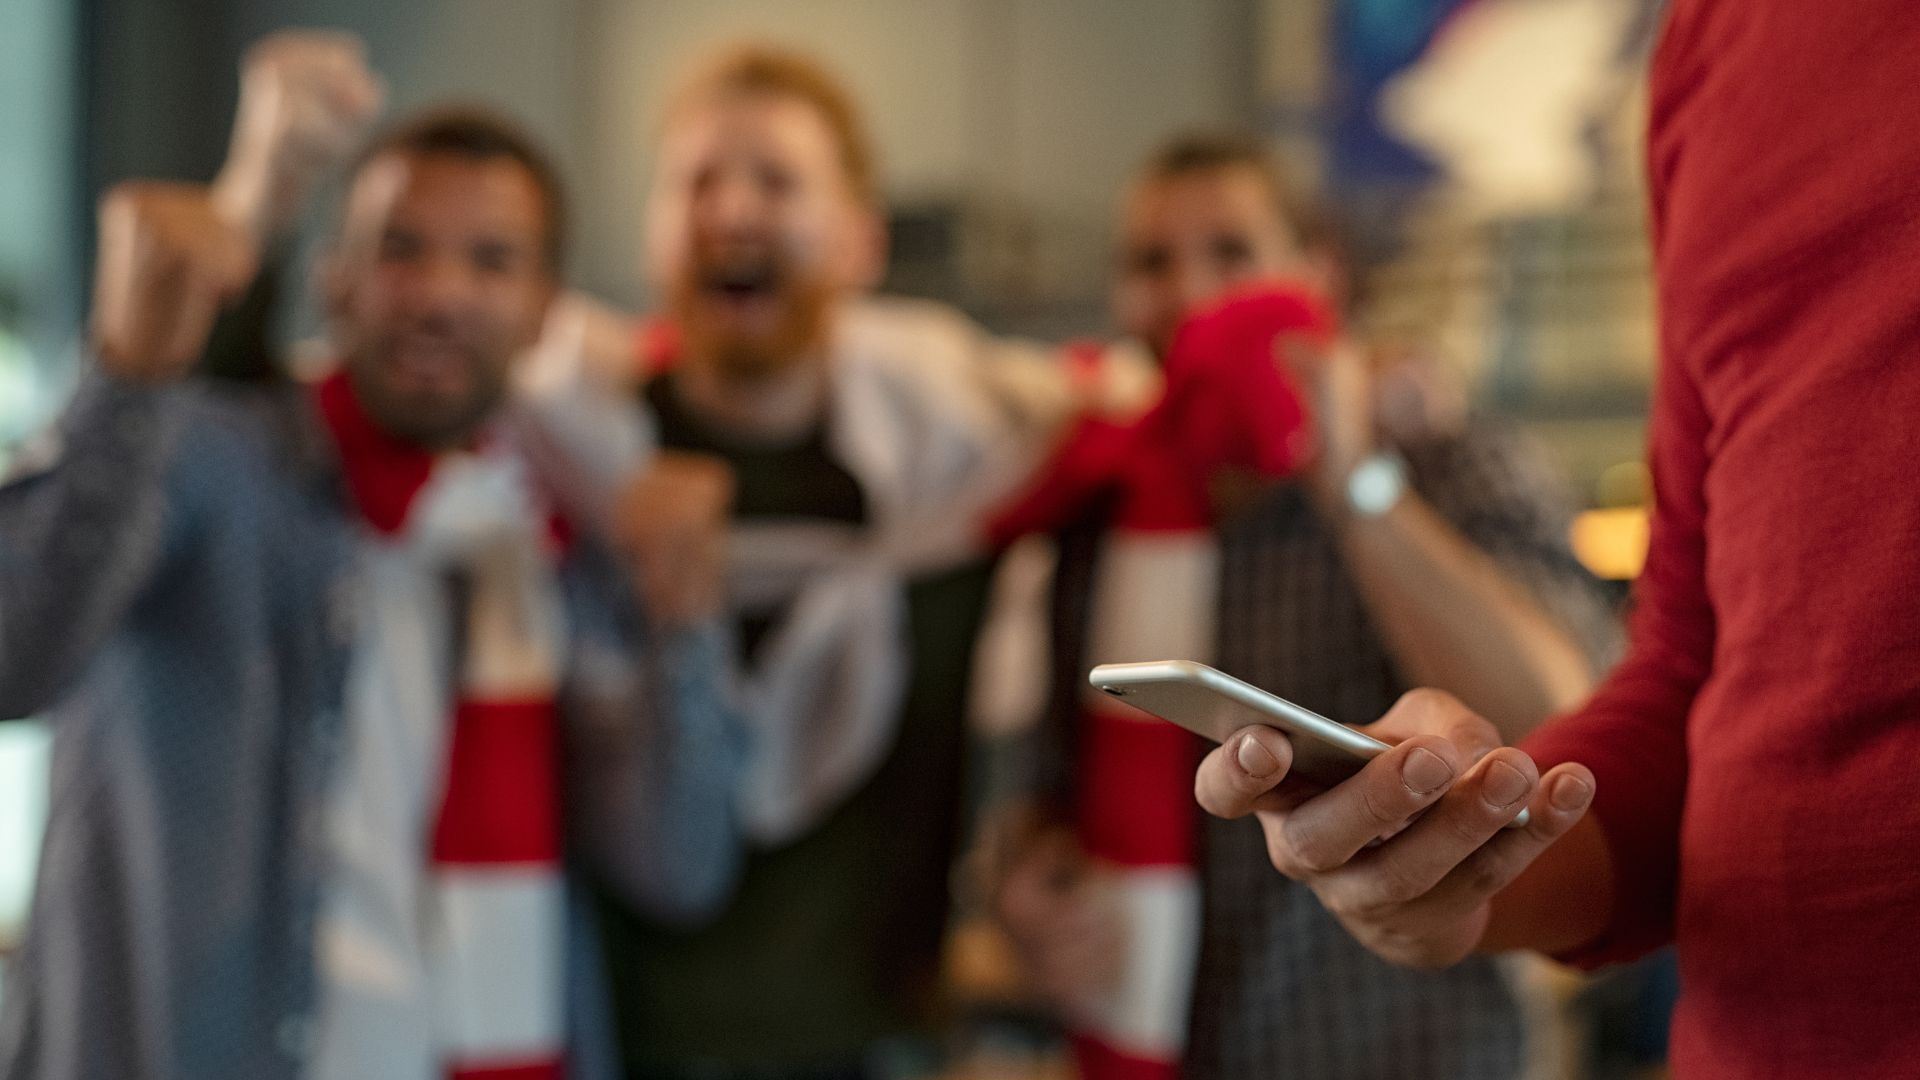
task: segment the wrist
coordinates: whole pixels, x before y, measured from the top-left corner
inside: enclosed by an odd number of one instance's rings
[[[230,159],[215,178],[210,189],[210,197],[217,214],[230,225],[263,240],[269,227],[268,186],[263,170]]]
[[[243,231],[263,247],[290,226],[299,209],[305,185],[275,169],[269,162],[253,160],[250,155],[236,154],[227,161],[211,185],[210,196],[216,211],[230,226]]]
[[[1315,470],[1306,486],[1315,507],[1328,521],[1340,527],[1384,517],[1402,502],[1410,493],[1410,479],[1405,461],[1399,454],[1389,449],[1380,448],[1358,456],[1343,459],[1342,465]]]

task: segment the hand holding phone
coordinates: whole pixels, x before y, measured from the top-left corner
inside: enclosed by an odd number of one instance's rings
[[[1447,967],[1480,946],[1566,948],[1577,945],[1606,919],[1606,842],[1598,824],[1583,820],[1596,790],[1592,772],[1570,761],[1542,772],[1527,752],[1501,744],[1497,728],[1442,691],[1410,691],[1365,732],[1393,745],[1371,759],[1351,778],[1325,790],[1287,783],[1295,740],[1273,727],[1255,724],[1238,730],[1205,757],[1195,776],[1195,794],[1203,809],[1220,818],[1257,820],[1273,868],[1306,886],[1363,946],[1392,962],[1423,968]],[[1493,901],[1552,848],[1553,856],[1505,908]],[[1555,909],[1588,888],[1598,915]],[[1567,918],[1598,920],[1567,937]],[[1527,827],[1504,828],[1523,808],[1530,814]]]
[[[1225,742],[1234,732],[1256,723],[1286,732],[1293,751],[1289,773],[1327,789],[1353,776],[1371,759],[1390,749],[1390,745],[1208,666],[1191,660],[1099,665],[1088,678],[1097,690],[1215,742]],[[1525,808],[1506,827],[1522,828],[1531,820]]]

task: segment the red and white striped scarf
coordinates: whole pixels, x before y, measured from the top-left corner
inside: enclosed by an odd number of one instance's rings
[[[374,427],[343,374],[318,386],[318,407],[337,444],[348,489],[367,531],[358,655],[348,711],[359,708],[364,754],[349,755],[335,817],[336,867],[321,948],[321,978],[354,982],[355,1005],[331,1037],[322,1030],[320,1060],[349,1073],[370,1060],[384,1061],[377,1074],[483,1080],[559,1080],[564,1067],[563,930],[556,694],[564,647],[556,568],[565,539],[508,440],[488,437],[470,452],[432,455]]]
[[[1167,362],[1165,396],[1141,420],[1124,426],[1085,421],[1026,496],[997,519],[992,533],[1003,542],[1023,533],[1055,531],[1083,515],[1096,495],[1115,500],[1093,585],[1086,663],[1214,658],[1213,628],[1219,582],[1219,555],[1208,483],[1224,467],[1276,477],[1291,473],[1313,446],[1305,410],[1274,352],[1277,339],[1292,333],[1323,341],[1333,334],[1334,317],[1320,300],[1299,289],[1267,289],[1231,298],[1183,323]],[[1200,927],[1192,779],[1201,748],[1195,737],[1082,686],[1076,738],[1077,828],[1095,869],[1097,897],[1125,920],[1127,944],[1120,977],[1102,1000],[1070,1021],[1075,1055],[1083,1080],[1164,1080],[1176,1076],[1184,1047]]]

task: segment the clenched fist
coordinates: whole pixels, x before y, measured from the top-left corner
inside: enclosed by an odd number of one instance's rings
[[[725,594],[726,538],[735,485],[731,468],[719,459],[699,454],[667,451],[657,454],[648,468],[631,482],[621,498],[614,521],[614,539],[627,557],[649,615],[662,622],[675,625],[688,623],[719,613]]]
[[[264,240],[291,222],[320,178],[353,152],[384,99],[383,83],[367,68],[362,41],[347,33],[295,30],[270,35],[249,48],[242,70],[240,101],[228,158],[213,186],[216,203],[231,222]]]
[[[216,210],[208,189],[197,185],[134,181],[115,188],[101,201],[100,236],[91,330],[93,348],[103,368],[121,377],[157,381],[181,377],[200,356],[220,309],[246,289],[258,265],[257,247],[249,234],[233,226]]]
[[[1088,1016],[1121,980],[1129,942],[1123,913],[1103,900],[1087,856],[1070,827],[1037,819],[1023,808],[1014,808],[989,824],[977,863],[991,913],[1009,938],[1032,988],[1067,1020]]]

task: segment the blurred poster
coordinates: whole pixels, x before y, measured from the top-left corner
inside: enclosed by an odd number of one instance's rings
[[[1333,7],[1333,81],[1328,98],[1330,168],[1336,189],[1384,186],[1419,186],[1437,177],[1437,164],[1382,126],[1376,104],[1383,89],[1400,73],[1418,60],[1450,16],[1477,0],[1335,0]]]
[[[1459,190],[1474,208],[1494,216],[1552,211],[1572,206],[1595,190],[1601,163],[1594,132],[1602,116],[1618,104],[1640,74],[1643,47],[1660,6],[1659,0],[1336,0],[1333,23],[1335,80],[1329,104],[1331,166],[1335,185],[1348,190],[1418,190],[1441,182]]]
[[[1470,209],[1492,216],[1513,216],[1569,210],[1585,202],[1601,185],[1602,158],[1595,130],[1639,76],[1630,45],[1640,12],[1625,0],[1476,0],[1455,10],[1417,60],[1391,77],[1380,90],[1377,113],[1384,129],[1437,165]]]

